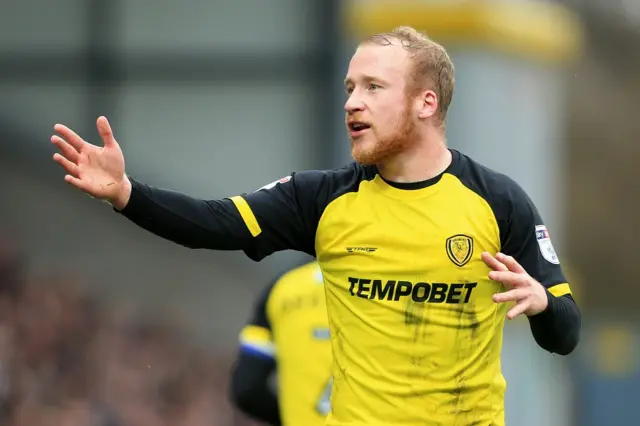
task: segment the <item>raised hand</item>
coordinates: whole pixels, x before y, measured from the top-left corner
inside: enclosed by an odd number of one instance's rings
[[[503,303],[512,301],[517,303],[514,307],[508,311],[507,318],[512,319],[521,314],[532,316],[544,311],[548,305],[548,297],[544,287],[527,273],[524,269],[512,256],[508,256],[502,253],[498,253],[495,257],[485,251],[481,256],[483,261],[493,270],[489,273],[489,279],[503,283],[508,290],[502,293],[498,293],[493,296],[494,303]]]
[[[53,159],[64,168],[67,173],[65,181],[95,198],[107,201],[118,209],[124,208],[128,202],[131,191],[131,184],[126,175],[124,157],[121,149],[114,137],[109,123],[105,117],[98,117],[97,122],[97,128],[103,142],[103,147],[90,144],[84,140],[72,130],[62,124],[56,124],[53,129],[59,134],[51,136],[51,141],[61,152],[54,154]]]

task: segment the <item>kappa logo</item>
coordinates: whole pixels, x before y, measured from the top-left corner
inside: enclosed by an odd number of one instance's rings
[[[291,176],[287,176],[281,178],[262,187],[257,190],[256,191],[272,189],[274,187],[279,184],[283,184],[288,182],[291,180]]]
[[[378,248],[370,247],[348,247],[346,248],[349,253],[354,253],[358,252],[371,253],[376,251],[377,249]]]
[[[458,234],[447,238],[445,246],[446,246],[446,252],[450,260],[459,267],[466,265],[472,257],[474,248],[474,242],[471,237],[463,234]]]

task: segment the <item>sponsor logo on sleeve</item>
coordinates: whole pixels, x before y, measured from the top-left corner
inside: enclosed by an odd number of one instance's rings
[[[542,255],[544,259],[553,264],[560,264],[558,257],[552,244],[550,236],[548,231],[545,225],[536,225],[535,228],[535,233],[537,242]]]
[[[291,176],[287,176],[281,178],[262,187],[257,190],[256,192],[262,190],[268,190],[273,188],[277,185],[279,184],[283,184],[288,182],[291,180]]]

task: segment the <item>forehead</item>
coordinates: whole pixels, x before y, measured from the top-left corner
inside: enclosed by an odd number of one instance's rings
[[[358,47],[350,62],[347,77],[347,81],[357,81],[364,78],[379,78],[390,82],[399,81],[403,78],[409,64],[410,58],[408,52],[403,48],[397,44],[389,45],[380,45],[367,43]]]

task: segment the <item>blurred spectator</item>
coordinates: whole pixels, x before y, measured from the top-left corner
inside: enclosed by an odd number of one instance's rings
[[[227,361],[218,359],[195,345],[177,326],[157,318],[142,318],[132,314],[136,310],[110,305],[89,294],[67,277],[53,276],[27,281],[22,258],[17,254],[0,245],[0,424],[11,426],[233,426],[249,424],[233,415],[226,396]]]

